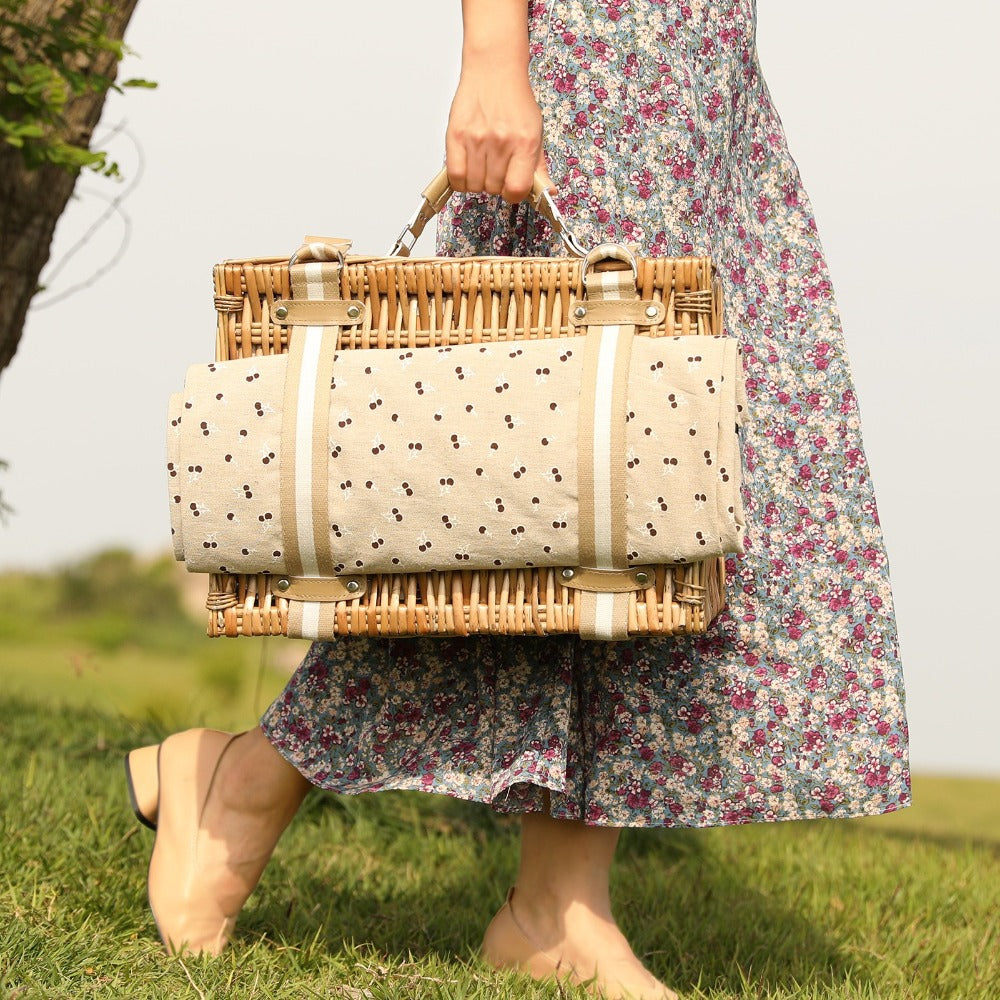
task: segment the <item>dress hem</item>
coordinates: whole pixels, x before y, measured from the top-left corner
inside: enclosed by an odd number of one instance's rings
[[[500,815],[512,815],[546,813],[545,807],[539,807],[542,800],[541,790],[550,792],[550,806],[554,806],[560,797],[565,798],[565,781],[559,786],[539,781],[516,781],[501,787],[499,792],[477,794],[475,790],[456,790],[425,784],[420,776],[393,776],[383,781],[365,783],[352,780],[350,784],[339,785],[328,783],[303,768],[273,738],[264,721],[259,724],[265,736],[288,763],[294,767],[318,789],[340,795],[355,795],[385,791],[413,791],[446,796],[488,806]],[[910,807],[912,801],[907,791],[906,801],[895,800],[844,811],[838,807],[831,813],[820,808],[808,811],[756,811],[751,815],[732,820],[708,817],[702,822],[683,821],[674,817],[669,821],[652,818],[648,821],[626,824],[603,822],[600,818],[577,815],[578,810],[550,808],[547,814],[556,819],[582,820],[588,826],[629,829],[655,828],[698,829],[794,821],[849,819],[890,814]],[[527,799],[518,795],[514,802],[526,808],[506,808],[502,805],[516,786],[528,786]],[[499,800],[500,792],[507,793]]]

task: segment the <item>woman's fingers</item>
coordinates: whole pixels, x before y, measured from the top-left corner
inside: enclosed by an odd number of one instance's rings
[[[446,150],[446,166],[450,183],[454,190],[471,192],[482,191],[499,195],[509,202],[518,203],[530,195],[536,171],[542,179],[546,190],[552,195],[558,190],[549,173],[544,151],[540,151],[536,160],[526,153],[512,155],[502,169],[497,166],[502,163],[502,153],[494,154],[489,160],[481,154],[470,157],[465,146],[457,142]]]
[[[496,135],[491,143],[488,142],[484,158],[485,162],[483,186],[479,189],[495,195],[501,195],[505,188],[505,184],[509,174],[509,165],[512,158],[512,154],[502,136]]]
[[[450,111],[445,139],[447,172],[451,186],[457,191],[484,192],[500,196],[511,203],[520,202],[530,195],[537,169],[551,192],[555,189],[548,172],[542,147],[542,115],[526,76],[522,74],[498,79],[501,73],[471,70],[462,73]]]
[[[446,165],[449,182],[455,191],[467,191],[466,182],[468,171],[466,151],[463,144],[459,142],[450,128],[446,133]]]
[[[530,194],[533,182],[533,173],[536,160],[534,150],[524,151],[519,150],[508,160],[500,192],[501,196],[506,200],[513,203],[520,202]]]
[[[558,190],[551,178],[543,150],[519,149],[510,154],[501,143],[491,148],[486,144],[470,146],[455,139],[446,146],[446,164],[450,182],[455,190],[474,192],[481,191],[499,195],[509,202],[517,203],[530,195],[536,171],[543,180],[545,188],[552,194]]]

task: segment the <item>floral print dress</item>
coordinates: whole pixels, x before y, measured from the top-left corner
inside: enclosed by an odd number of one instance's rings
[[[743,435],[745,556],[728,558],[729,606],[704,635],[600,642],[570,636],[350,637],[316,644],[262,720],[262,728],[282,754],[318,786],[347,794],[403,787],[479,800],[504,813],[544,810],[548,788],[550,814],[596,825],[689,827],[884,813],[909,805],[908,741],[898,640],[887,558],[862,437],[859,407],[831,280],[809,201],[756,57],[756,0],[529,0],[530,81],[543,112],[545,149],[560,209],[585,245],[605,240],[635,243],[644,256],[711,254],[723,279],[725,329],[742,343],[749,414]],[[455,193],[438,219],[438,254],[550,255],[565,252],[535,209],[482,193]]]

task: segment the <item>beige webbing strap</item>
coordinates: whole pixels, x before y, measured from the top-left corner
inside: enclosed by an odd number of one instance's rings
[[[299,600],[290,600],[288,608],[288,619],[287,634],[291,637],[314,639],[330,639],[334,637],[337,624],[337,605],[329,602],[311,602]]]
[[[626,429],[625,422],[629,365],[635,328],[634,324],[590,324],[587,329],[583,360],[578,431],[580,546],[580,565],[603,569],[627,568],[626,496]],[[630,593],[609,593],[578,591],[581,613],[579,628],[581,638],[608,640],[626,639]],[[604,244],[590,252],[599,259],[616,258],[630,262],[626,269],[597,271],[587,266],[583,278],[589,300],[636,299],[638,295],[630,258],[616,244]]]
[[[289,332],[289,344],[284,396],[280,466],[282,525],[286,572],[291,576],[330,577],[334,575],[334,562],[329,525],[329,481],[328,477],[329,397],[331,371],[340,333],[340,326],[292,326]],[[296,263],[289,268],[293,299],[309,300],[340,299],[341,264],[336,261]],[[304,601],[295,609],[296,620],[301,609],[301,636],[317,638],[320,631],[320,605]]]

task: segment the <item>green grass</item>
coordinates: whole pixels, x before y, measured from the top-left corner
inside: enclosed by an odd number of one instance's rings
[[[143,568],[114,553],[56,575],[0,575],[0,891],[0,998],[108,998],[345,998],[349,1000],[580,997],[585,993],[486,970],[474,960],[482,932],[517,870],[518,822],[478,804],[420,792],[309,796],[242,915],[234,945],[217,959],[164,957],[145,901],[145,871],[153,835],[135,822],[128,808],[120,759],[127,749],[193,723],[232,727],[250,725],[281,686],[298,647],[286,640],[210,640],[172,597],[159,562]],[[625,830],[613,870],[612,895],[616,916],[638,955],[685,998],[905,998],[994,1000],[1000,996],[1000,782],[916,776],[913,807],[896,815],[844,821],[822,820],[699,830]]]
[[[158,727],[87,709],[54,709],[31,701],[3,699],[0,713],[0,996],[24,998],[300,997],[427,998],[557,997],[558,989],[477,967],[473,951],[517,866],[517,820],[495,814],[486,806],[419,792],[311,796],[293,823],[242,917],[234,947],[218,959],[164,958],[145,902],[144,877],[152,835],[135,823],[127,807],[120,763],[126,748],[163,734]],[[658,975],[688,997],[833,997],[994,998],[1000,994],[997,929],[1000,810],[996,784],[928,778],[915,783],[915,807],[899,816],[843,821],[823,820],[707,830],[625,830],[613,872],[614,911],[634,947]],[[986,791],[993,811],[981,811],[982,826],[968,830],[958,808]]]
[[[111,550],[51,573],[0,573],[0,691],[7,695],[46,702],[54,697],[61,706],[88,707],[133,718],[153,718],[169,729],[207,722],[226,729],[250,726],[285,682],[290,668],[308,648],[308,642],[275,638],[237,640],[205,638],[205,613],[196,616],[182,605],[181,585],[190,581],[204,589],[204,577],[188,577],[170,557],[142,564],[126,552]]]

